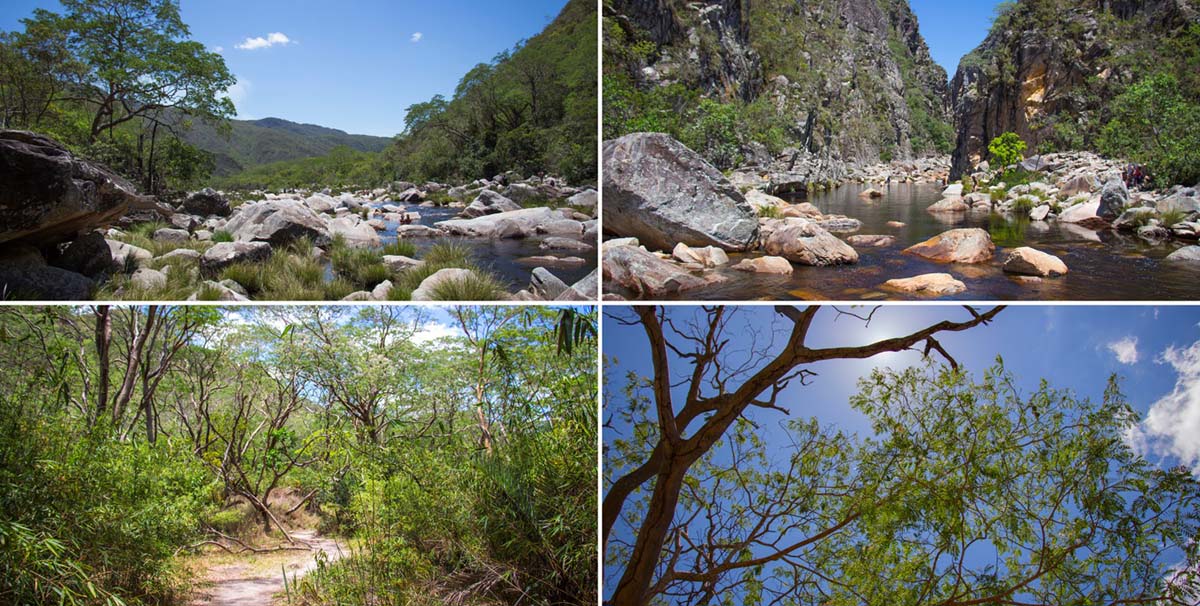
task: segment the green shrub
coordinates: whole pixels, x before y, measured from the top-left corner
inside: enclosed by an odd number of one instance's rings
[[[1160,221],[1163,226],[1170,228],[1170,227],[1186,220],[1188,213],[1180,209],[1171,209],[1160,214]]]
[[[213,233],[212,238],[212,242],[216,243],[229,242],[234,242],[234,236],[229,232],[225,230],[218,230]]]
[[[997,168],[1003,168],[1016,163],[1020,161],[1026,148],[1026,144],[1019,136],[1012,132],[1007,132],[995,138],[989,143],[988,150],[991,158],[998,164]]]
[[[1149,168],[1151,178],[1157,186],[1164,188],[1177,184],[1193,185],[1200,181],[1200,102],[1193,96],[1189,97],[1176,77],[1162,72],[1148,76],[1131,86],[1111,103],[1111,119],[1104,127],[1100,143],[1102,151],[1107,155],[1126,158]]]
[[[758,208],[757,213],[759,218],[776,219],[781,218],[781,211],[779,207],[772,205],[768,206],[765,206]]]
[[[360,289],[369,289],[391,277],[391,271],[382,261],[381,256],[378,252],[367,249],[359,249],[335,245],[330,252],[330,259],[335,273]]]

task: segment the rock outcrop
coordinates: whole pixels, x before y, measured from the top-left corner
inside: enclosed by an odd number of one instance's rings
[[[741,193],[714,167],[694,152],[668,135],[653,133],[636,133],[603,143],[604,178],[602,211],[605,230],[618,236],[635,237],[647,247],[670,251],[679,243],[700,247],[712,245],[730,251],[742,251],[752,248],[758,240],[758,216]]]

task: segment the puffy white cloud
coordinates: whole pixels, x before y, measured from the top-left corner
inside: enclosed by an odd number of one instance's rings
[[[459,328],[440,323],[431,321],[423,325],[412,337],[413,341],[420,344],[425,344],[452,337],[461,336]]]
[[[286,35],[280,32],[273,32],[264,37],[252,37],[248,38],[235,47],[243,50],[253,50],[270,47],[278,45],[286,45],[294,42]]]
[[[218,53],[223,53],[225,49],[224,48],[223,46],[217,46],[213,48],[213,52]]]
[[[1196,475],[1200,475],[1200,340],[1187,348],[1169,347],[1156,362],[1171,366],[1176,373],[1176,382],[1172,391],[1154,403],[1140,425],[1132,429],[1128,437],[1132,446],[1140,453],[1174,457],[1190,467]]]
[[[421,41],[423,37],[423,32],[416,32],[411,35],[410,41],[413,43],[416,43]]]
[[[1130,336],[1108,344],[1107,349],[1114,353],[1118,362],[1129,365],[1136,364],[1139,359],[1139,353],[1137,349],[1138,339]]]

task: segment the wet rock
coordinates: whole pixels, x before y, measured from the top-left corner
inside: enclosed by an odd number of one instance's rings
[[[237,240],[266,242],[274,246],[283,246],[302,237],[309,237],[317,246],[323,246],[329,243],[331,237],[326,220],[298,200],[269,200],[244,204],[236,209],[225,227]]]
[[[586,264],[586,260],[579,257],[560,257],[545,255],[523,257],[516,259],[517,262],[527,266],[562,267],[577,267]]]
[[[438,271],[423,280],[418,287],[411,293],[411,300],[416,301],[432,301],[435,289],[444,284],[470,279],[473,273],[470,270],[458,268],[446,268]]]
[[[729,259],[726,253],[721,249],[714,246],[699,248],[693,248],[682,243],[678,243],[672,252],[672,256],[681,263],[693,263],[709,268],[725,265],[729,263]]]
[[[1200,263],[1200,246],[1192,245],[1182,247],[1168,255],[1164,260],[1172,262]]]
[[[1010,252],[1003,266],[1003,271],[1008,273],[1038,276],[1064,275],[1068,272],[1067,266],[1056,256],[1028,247],[1019,247]]]
[[[539,248],[543,250],[554,250],[575,251],[584,252],[594,250],[595,247],[590,244],[572,238],[556,237],[547,237],[540,243]]]
[[[775,256],[765,256],[752,259],[744,259],[740,262],[731,268],[735,270],[756,273],[788,275],[792,274],[794,269],[791,263],[786,258]]]
[[[480,237],[496,239],[515,238],[522,238],[535,234],[538,226],[560,220],[561,215],[547,208],[532,208],[487,215],[471,219],[455,219],[439,222],[435,225],[448,234],[471,237]]]
[[[212,216],[228,216],[230,212],[230,206],[228,200],[210,187],[188,195],[181,207],[184,212],[205,217]]]
[[[779,216],[786,218],[803,218],[820,219],[823,215],[815,205],[806,202],[804,203],[795,204],[785,206]]]
[[[210,275],[215,274],[226,267],[235,263],[264,261],[271,256],[272,250],[270,245],[264,242],[251,242],[240,241],[217,243],[202,254],[200,264],[202,271]]]
[[[904,252],[942,263],[979,263],[992,258],[995,247],[989,235],[985,230],[977,228],[965,228],[951,230],[908,248]]]
[[[872,188],[868,188],[860,193],[858,197],[865,199],[873,199],[882,198],[884,194],[880,191],[876,189]]]
[[[1108,220],[1118,217],[1125,209],[1129,200],[1129,193],[1124,183],[1121,179],[1110,179],[1104,186],[1101,192],[1099,205],[1096,215]]]
[[[602,211],[605,229],[615,235],[636,237],[647,247],[670,251],[679,242],[694,246],[716,246],[729,251],[742,251],[753,247],[758,241],[758,215],[739,191],[714,167],[693,151],[667,135],[654,133],[636,133],[603,143],[604,178]]]
[[[0,300],[23,300],[74,301],[90,299],[95,283],[89,278],[81,274],[61,268],[48,266],[41,254],[31,247],[23,246],[16,246],[0,253]]]
[[[1081,223],[1096,217],[1100,206],[1100,200],[1096,199],[1088,202],[1069,207],[1061,212],[1058,218],[1058,222],[1069,223]]]
[[[1147,225],[1137,228],[1136,233],[1137,236],[1146,240],[1154,241],[1167,240],[1172,236],[1172,231],[1162,225]]]
[[[907,224],[903,222],[893,220],[886,223],[886,226],[896,229],[906,227]]]
[[[512,200],[496,192],[489,190],[482,190],[471,204],[464,208],[459,217],[468,219],[481,217],[487,215],[520,210],[521,206]]]
[[[1200,222],[1182,222],[1171,226],[1172,233],[1175,237],[1183,239],[1200,239]]]
[[[838,216],[840,217],[830,217],[817,220],[817,224],[823,229],[831,233],[838,234],[852,233],[861,229],[862,225],[861,221],[851,218]]]
[[[639,295],[652,298],[700,287],[706,284],[705,280],[694,276],[661,259],[639,247],[627,246],[605,247],[603,258],[603,274],[607,290],[616,287],[631,291]]]
[[[964,213],[970,210],[970,206],[964,202],[962,198],[957,196],[950,196],[942,199],[926,208],[926,211],[932,213]]]
[[[944,296],[957,294],[966,291],[966,285],[947,273],[930,273],[909,278],[888,280],[883,284],[883,288],[906,293],[928,296]]]
[[[855,235],[847,238],[847,241],[850,245],[858,247],[886,247],[894,245],[896,241],[895,236],[885,235]]]
[[[850,246],[819,226],[816,222],[806,219],[787,219],[775,222],[764,244],[764,250],[770,255],[783,257],[793,262],[806,265],[821,266],[856,263],[858,259],[858,253]]]
[[[101,165],[75,157],[66,147],[47,137],[26,131],[0,130],[0,242],[27,241],[42,247],[69,239],[82,232],[109,224],[132,209],[152,206],[152,199],[140,196],[132,184]]]

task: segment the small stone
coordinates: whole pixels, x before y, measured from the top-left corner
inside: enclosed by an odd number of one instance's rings
[[[791,263],[786,258],[775,256],[765,256],[752,259],[745,259],[732,267],[732,269],[746,272],[772,274],[789,275],[793,273],[794,269]]]
[[[966,291],[966,285],[947,273],[930,273],[909,278],[889,280],[882,286],[886,289],[927,296],[943,296],[957,294]]]

